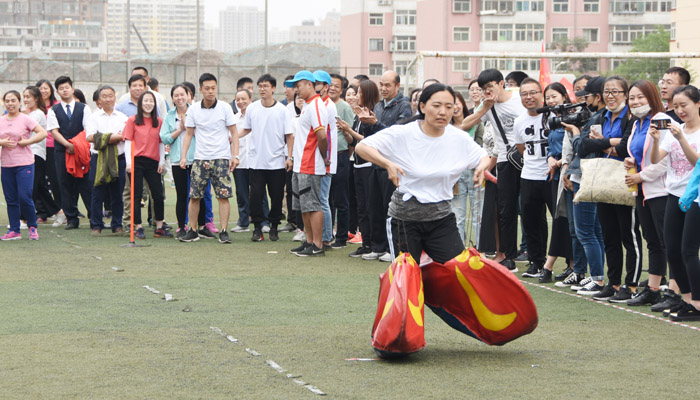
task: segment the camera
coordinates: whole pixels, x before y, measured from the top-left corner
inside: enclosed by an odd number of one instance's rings
[[[564,104],[552,107],[545,107],[537,109],[537,113],[552,113],[547,120],[547,123],[550,130],[558,129],[563,127],[562,123],[566,123],[574,126],[581,127],[590,119],[591,114],[587,107],[585,102],[581,103],[575,104]]]

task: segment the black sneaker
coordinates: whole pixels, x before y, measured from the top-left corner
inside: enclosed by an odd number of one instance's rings
[[[226,230],[222,230],[219,234],[219,243],[226,244],[230,244],[231,242],[231,240],[227,231]]]
[[[608,302],[613,303],[627,303],[632,297],[633,293],[631,289],[627,286],[623,285],[616,292],[612,297],[608,299]]]
[[[169,231],[162,228],[156,228],[154,232],[154,237],[161,238],[172,238],[173,236],[173,234]]]
[[[194,230],[192,229],[187,229],[187,230],[183,237],[182,237],[178,239],[182,242],[191,242],[198,241],[200,238],[199,234]]]
[[[522,274],[522,277],[531,278],[535,278],[539,276],[541,270],[543,269],[542,266],[536,263],[531,261],[529,264],[529,268]]]
[[[138,228],[137,228],[135,232],[135,238],[140,239],[145,239],[145,235],[144,228],[142,227]]]
[[[513,273],[517,273],[518,272],[518,268],[517,268],[513,259],[506,259],[502,261],[499,263],[509,269],[509,271]]]
[[[640,282],[639,281],[638,287],[647,287],[648,285],[648,279]],[[661,281],[660,286],[666,286],[668,283],[666,279],[666,277],[662,277]]]
[[[340,242],[336,240],[331,245],[332,248],[335,249],[339,249],[347,247],[347,243],[345,242]]]
[[[518,262],[527,262],[529,256],[527,251],[520,251],[516,257],[516,258],[513,259],[513,261]]]
[[[271,228],[269,234],[269,239],[272,241],[278,241],[279,239],[278,230],[275,228]]]
[[[333,247],[329,244],[325,244],[325,242],[322,246],[322,249],[325,251],[329,251],[333,249]]]
[[[616,290],[609,283],[604,286],[604,288],[597,293],[593,295],[593,299],[596,300],[602,301],[607,300],[611,298],[616,294]]]
[[[682,300],[680,302],[667,309],[663,310],[662,315],[665,317],[669,317],[671,313],[675,313],[684,308],[686,303]]]
[[[362,246],[353,252],[349,254],[349,257],[358,258],[365,254],[368,254],[372,252],[371,247],[367,246]]]
[[[176,234],[176,239],[180,240],[179,239],[185,236],[186,232],[186,228],[181,228]]]
[[[630,299],[627,303],[628,306],[633,307],[640,306],[653,305],[661,301],[661,293],[657,290],[652,290],[646,287],[642,291],[638,293]]]
[[[297,247],[290,250],[290,253],[295,254],[296,254],[302,251],[307,247],[311,245],[306,241],[303,241],[301,245]]]
[[[565,279],[561,281],[557,281],[555,284],[556,287],[559,287],[564,288],[579,284],[579,283],[585,279],[585,274],[578,274],[574,272],[571,272]]]
[[[251,241],[255,242],[259,242],[264,240],[264,237],[261,229],[260,228],[256,228],[253,233],[251,237]]]
[[[571,267],[567,267],[563,272],[559,274],[554,277],[555,281],[560,282],[558,281],[563,281],[567,278],[573,273],[574,273],[573,269]],[[569,286],[571,285],[566,285]]]
[[[198,232],[199,236],[206,239],[215,239],[216,237],[216,235],[209,230],[206,226],[202,227],[198,230]]]
[[[682,300],[681,296],[673,291],[668,289],[663,292],[662,301],[652,306],[651,309],[652,312],[662,312],[675,306],[679,304]]]
[[[570,286],[571,290],[576,292],[582,289],[588,285],[593,281],[592,277],[588,277],[581,280],[577,283]]]
[[[696,309],[695,307],[688,303],[684,303],[683,307],[674,313],[669,314],[672,321],[700,321],[700,310]]]
[[[538,276],[538,282],[541,283],[551,283],[552,279],[553,271],[549,270],[545,268],[542,268],[539,275]]]
[[[298,256],[303,257],[308,257],[325,256],[325,251],[322,249],[318,247],[313,243],[310,244],[310,245],[303,250],[295,254]]]
[[[596,295],[605,289],[608,286],[602,286],[595,281],[591,280],[577,291],[577,294],[583,296],[591,296]]]

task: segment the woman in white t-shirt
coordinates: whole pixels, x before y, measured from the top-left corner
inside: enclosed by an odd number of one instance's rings
[[[651,157],[653,163],[659,163],[668,155],[666,181],[668,196],[664,218],[664,241],[670,269],[679,287],[683,301],[679,305],[663,311],[675,321],[700,321],[700,260],[697,255],[700,248],[700,236],[697,228],[700,224],[700,210],[697,202],[693,202],[685,214],[679,207],[679,198],[683,195],[694,167],[698,161],[700,146],[700,92],[695,86],[682,86],[674,91],[672,99],[674,110],[684,123],[679,127],[670,124],[668,133],[662,140],[660,131],[651,126],[648,131],[653,139]]]
[[[457,229],[456,220],[450,205],[453,194],[452,188],[466,168],[475,168],[474,183],[479,186],[483,183],[484,172],[490,161],[484,150],[460,130],[449,124],[454,111],[455,95],[451,87],[440,84],[433,84],[424,89],[419,100],[419,114],[415,120],[404,125],[394,125],[362,140],[355,150],[364,159],[387,169],[389,179],[398,187],[393,193],[389,206],[393,240],[392,255],[396,246],[401,252],[409,252],[415,260],[420,260],[423,249],[435,262],[443,263],[459,255],[465,247]]]

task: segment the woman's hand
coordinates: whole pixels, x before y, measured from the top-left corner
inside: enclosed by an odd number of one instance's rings
[[[565,123],[562,122],[562,125],[566,131],[572,133],[572,135],[576,136],[580,135],[580,129],[577,127],[573,125]]]
[[[668,129],[669,129],[674,138],[679,141],[684,137],[683,134],[683,133],[679,127],[675,125],[669,125]]]
[[[396,187],[398,187],[400,183],[400,176],[405,176],[405,172],[397,165],[391,162],[390,161],[388,165],[387,166],[388,177]]]
[[[634,174],[629,174],[625,175],[625,183],[627,186],[631,186],[642,182],[641,175],[640,173],[636,173]]]
[[[341,119],[337,119],[336,122],[337,128],[341,131],[347,133],[351,128],[349,124],[343,120]]]
[[[660,140],[660,133],[652,123],[649,127],[648,132],[656,142]]]
[[[626,157],[624,161],[624,166],[626,170],[637,167],[636,166],[636,160],[632,157]]]
[[[30,145],[31,144],[29,139],[25,139],[21,140],[16,144],[20,147],[25,147]]]
[[[17,143],[9,139],[0,139],[0,146],[3,147],[10,149],[12,149],[16,147]]]

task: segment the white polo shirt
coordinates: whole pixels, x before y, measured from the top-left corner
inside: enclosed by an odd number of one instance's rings
[[[112,133],[121,134],[128,119],[126,115],[114,109],[111,114],[108,115],[103,109],[97,109],[88,119],[85,126],[86,138],[97,133]],[[120,155],[124,154],[124,142],[122,141],[117,144],[119,156]],[[94,149],[94,144],[91,142],[91,153],[95,154],[99,153]]]
[[[230,104],[217,99],[211,108],[202,108],[203,101],[196,102],[188,109],[185,124],[186,128],[195,128],[196,145],[194,157],[195,160],[202,160],[231,159],[231,154],[230,133],[228,127],[235,125],[235,118]]]
[[[309,101],[305,102],[301,115],[298,119],[299,128],[295,133],[293,155],[294,159],[293,172],[313,175],[326,175],[328,170],[318,149],[317,144],[316,131],[321,128],[326,128],[328,124],[328,118],[325,106],[319,95],[315,95]]]
[[[270,107],[265,107],[259,99],[248,106],[241,128],[252,130],[246,137],[250,137],[248,144],[248,168],[262,170],[284,169],[286,156],[285,135],[293,133],[286,107],[277,101]]]

